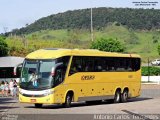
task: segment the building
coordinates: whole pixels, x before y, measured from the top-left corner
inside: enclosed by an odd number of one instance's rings
[[[6,56],[8,57],[0,57],[0,83],[2,80],[6,81],[7,79],[7,81],[11,79],[12,78],[19,78],[19,75],[21,74],[17,74],[16,77],[13,72],[15,66],[21,63],[23,63],[24,58],[20,57],[10,56]]]

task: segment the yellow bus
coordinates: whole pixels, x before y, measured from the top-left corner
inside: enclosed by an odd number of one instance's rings
[[[113,99],[115,103],[126,102],[128,98],[140,96],[141,81],[140,56],[135,54],[125,54],[115,53],[89,49],[61,49],[49,48],[47,49],[41,49],[31,53],[27,55],[23,63],[22,68],[20,83],[19,94],[19,101],[22,103],[31,103],[35,105],[35,107],[42,107],[43,104],[62,104],[66,107],[70,107],[71,102],[88,101],[95,101]]]

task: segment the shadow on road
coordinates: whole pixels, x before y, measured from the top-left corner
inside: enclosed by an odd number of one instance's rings
[[[113,101],[109,100],[107,101],[94,101],[87,103],[86,102],[72,103],[71,108],[76,107],[84,107],[89,106],[102,105],[107,104],[105,105],[109,104],[108,105],[110,104],[114,104]],[[56,104],[52,105],[45,105],[41,108],[38,109],[64,109],[62,108],[66,109],[62,106],[64,105],[61,105],[57,104],[59,105]],[[140,97],[138,98],[133,98],[128,100],[128,102],[136,102],[148,100],[153,98],[144,98]],[[32,106],[27,106],[24,108],[35,108],[34,105]]]
[[[14,107],[10,106],[12,107],[6,106],[0,106],[0,110],[7,109],[11,109],[18,108],[20,107]]]
[[[143,101],[151,99],[152,99],[154,98],[146,97],[140,97],[136,98],[133,98],[128,100],[128,102],[134,102]]]
[[[13,98],[9,97],[0,97],[0,113],[8,111],[10,109],[15,109],[20,107],[13,107],[12,104],[17,102],[17,100]]]
[[[15,103],[17,102],[13,99],[15,98],[11,98],[7,97],[9,98],[5,97],[6,98],[0,97],[0,104],[6,104],[11,103]],[[13,100],[14,100],[14,101],[13,102]]]

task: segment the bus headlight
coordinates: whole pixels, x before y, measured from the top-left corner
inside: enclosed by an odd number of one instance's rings
[[[46,96],[52,94],[54,94],[55,91],[53,90],[46,90],[44,94]]]

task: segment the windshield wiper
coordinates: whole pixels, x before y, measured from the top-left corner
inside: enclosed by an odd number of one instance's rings
[[[46,86],[44,87],[40,87],[37,89],[43,90],[44,89],[48,89],[52,87],[50,86]]]

